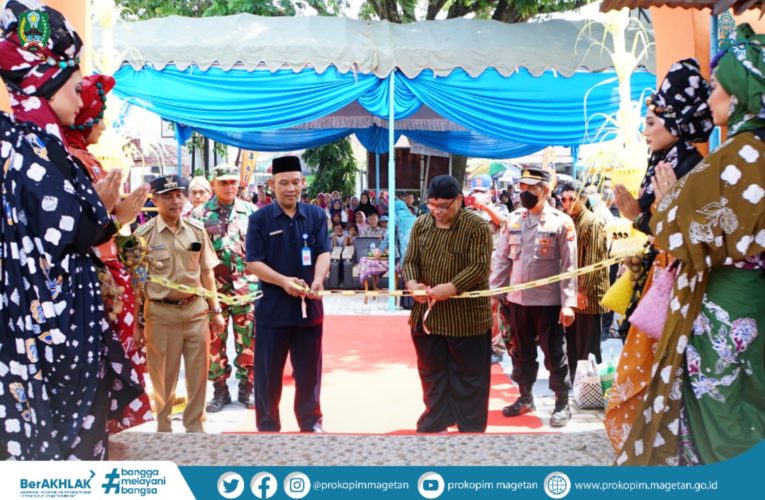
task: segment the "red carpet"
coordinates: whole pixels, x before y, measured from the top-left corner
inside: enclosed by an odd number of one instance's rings
[[[422,390],[417,372],[415,352],[411,342],[406,316],[327,316],[324,325],[324,364],[322,388],[322,405],[325,432],[344,434],[413,434],[417,419],[424,409]],[[538,432],[543,424],[536,416],[528,415],[509,419],[501,416],[501,408],[514,400],[518,394],[517,387],[511,383],[500,367],[494,363],[492,368],[488,433],[519,433]],[[294,388],[289,362],[285,370],[284,389],[280,408],[283,432],[297,432],[298,428],[293,412]],[[249,422],[243,422],[238,432],[252,432],[254,428],[254,412],[246,412]]]

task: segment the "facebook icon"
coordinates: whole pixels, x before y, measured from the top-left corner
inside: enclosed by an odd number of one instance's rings
[[[251,478],[250,487],[252,492],[255,497],[259,499],[268,499],[274,496],[278,489],[278,484],[274,475],[267,472],[259,472]]]

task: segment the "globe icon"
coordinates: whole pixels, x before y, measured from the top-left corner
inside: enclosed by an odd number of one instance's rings
[[[561,495],[565,493],[567,486],[567,481],[563,478],[559,476],[554,476],[548,480],[548,488],[551,493],[555,495]]]

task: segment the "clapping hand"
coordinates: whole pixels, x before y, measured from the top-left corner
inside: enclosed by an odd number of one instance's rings
[[[662,160],[655,168],[655,174],[652,180],[652,185],[657,205],[673,187],[677,180],[677,178],[670,164]]]
[[[107,172],[106,176],[94,184],[94,188],[106,210],[110,213],[118,203],[120,194],[121,172],[117,169]]]
[[[615,198],[614,201],[621,215],[630,220],[635,220],[641,213],[641,211],[638,203],[625,186],[621,184],[617,184],[614,188],[614,194]]]
[[[148,184],[143,184],[131,193],[123,200],[118,204],[114,210],[115,215],[121,224],[126,224],[133,220],[138,214],[145,204],[150,188]]]

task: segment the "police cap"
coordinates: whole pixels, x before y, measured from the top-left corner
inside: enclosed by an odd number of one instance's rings
[[[184,193],[187,192],[188,182],[186,178],[176,175],[159,176],[150,182],[151,190],[153,194],[161,194],[175,190],[182,190]]]
[[[551,177],[550,172],[544,169],[535,167],[525,167],[522,171],[519,183],[530,185],[535,185],[541,182],[549,183],[551,181]]]

